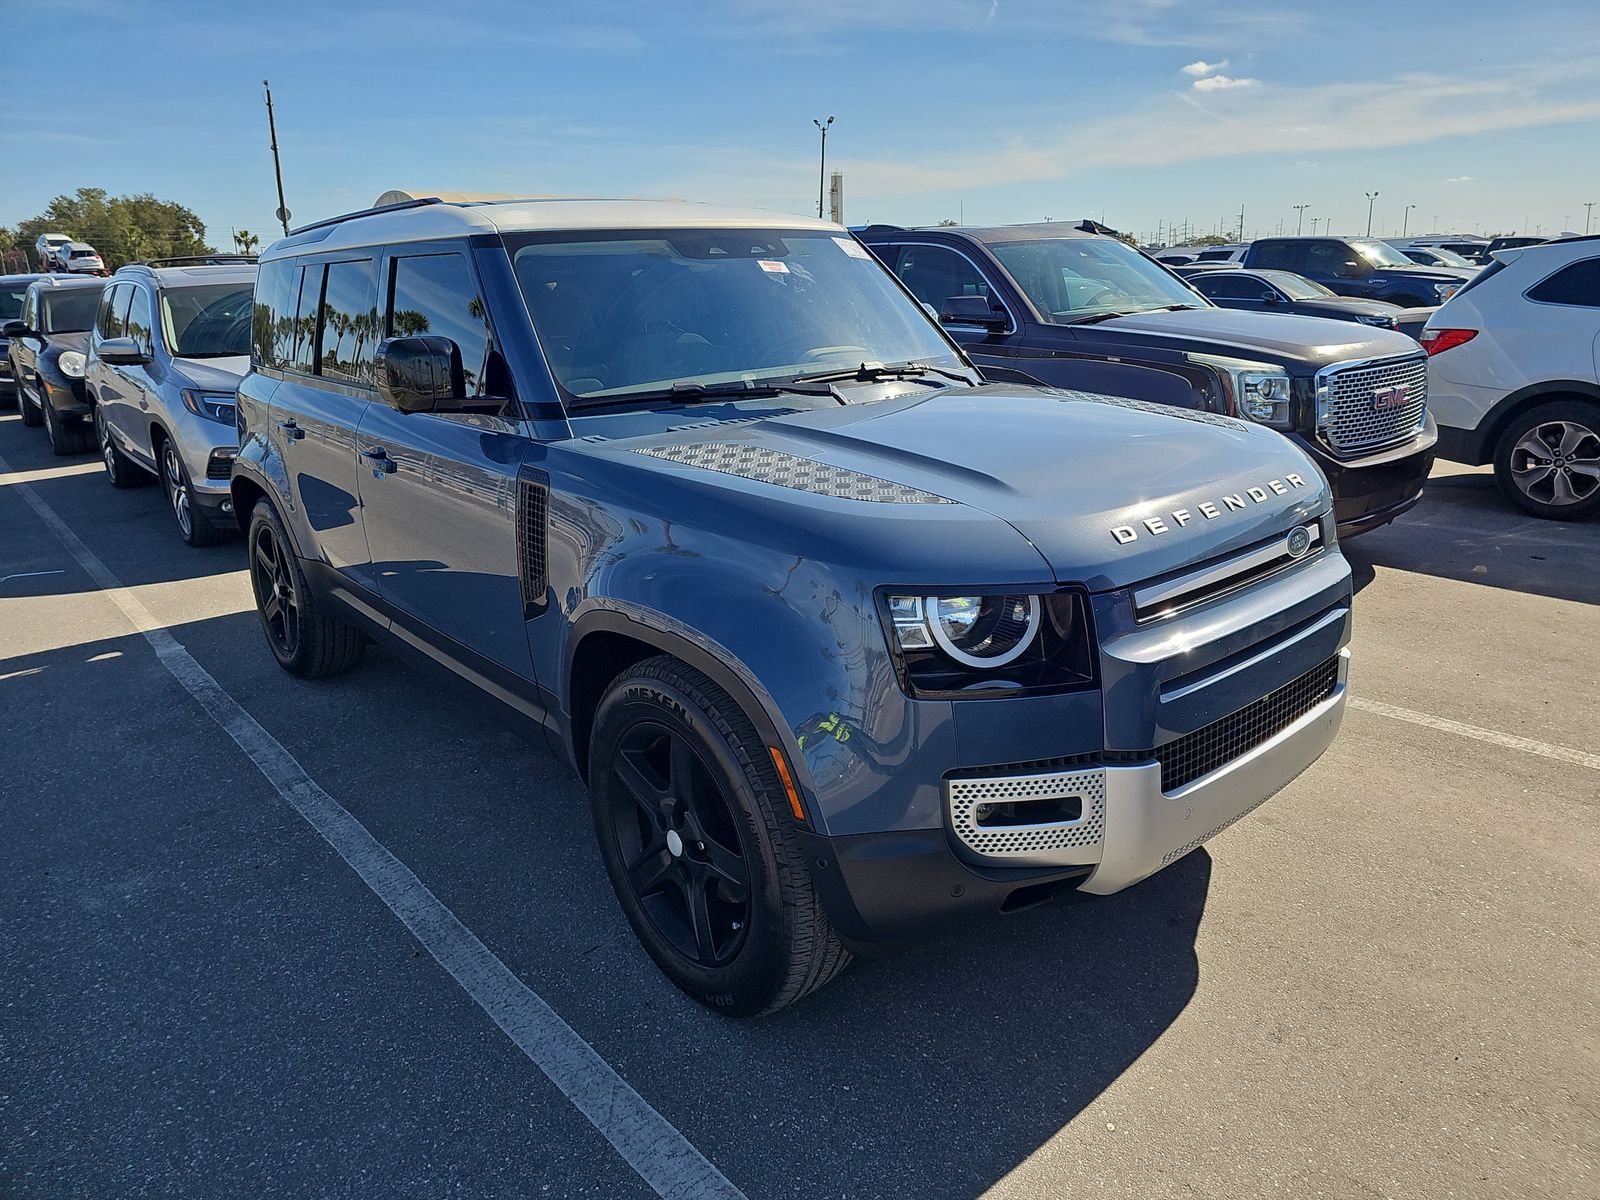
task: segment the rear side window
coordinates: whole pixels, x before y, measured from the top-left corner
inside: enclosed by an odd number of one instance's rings
[[[1294,271],[1300,271],[1305,266],[1305,243],[1286,241],[1260,244],[1254,248],[1249,265],[1265,269],[1284,269]]]
[[[374,383],[373,361],[376,343],[380,338],[380,320],[377,308],[373,259],[327,263],[318,321],[319,328],[317,373],[328,378],[365,386]]]
[[[460,349],[467,395],[476,396],[487,394],[485,380],[489,346],[486,309],[467,259],[459,253],[447,253],[392,258],[385,336],[399,337],[429,334],[450,338]]]
[[[1268,286],[1259,280],[1239,276],[1209,277],[1203,275],[1188,281],[1205,295],[1218,298],[1261,299],[1268,290]]]
[[[1544,303],[1588,307],[1600,307],[1600,257],[1569,264],[1530,289],[1526,293],[1529,299]]]
[[[127,286],[119,284],[107,288],[104,294],[100,311],[97,318],[97,329],[100,339],[120,338],[126,335],[126,314]]]

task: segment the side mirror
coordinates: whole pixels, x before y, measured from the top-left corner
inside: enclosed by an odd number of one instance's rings
[[[99,342],[94,348],[93,355],[102,362],[111,365],[142,365],[150,362],[150,357],[135,339],[128,337],[118,337]]]
[[[399,411],[408,413],[437,411],[442,404],[446,409],[454,402],[465,399],[465,383],[460,349],[453,340],[439,334],[388,338],[379,344],[375,354],[377,389],[382,400]]]
[[[1363,264],[1356,260],[1345,260],[1337,267],[1336,274],[1338,278],[1360,278],[1364,276]]]
[[[1279,302],[1279,296],[1274,290],[1268,289],[1263,292],[1260,298],[1263,301],[1270,304]]]
[[[1010,323],[1005,310],[997,307],[988,297],[977,295],[956,295],[943,300],[939,317],[941,324],[977,326],[993,330],[1005,329]]]
[[[0,335],[8,339],[16,339],[31,337],[43,343],[42,335],[28,326],[23,321],[14,319],[5,322],[0,328]]]

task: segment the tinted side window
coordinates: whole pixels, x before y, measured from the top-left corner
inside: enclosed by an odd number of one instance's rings
[[[1546,303],[1600,308],[1600,258],[1571,263],[1526,292],[1529,299]]]
[[[153,314],[149,295],[143,288],[130,284],[131,299],[126,319],[126,336],[133,338],[145,354],[153,354]]]
[[[314,370],[318,310],[326,268],[319,263],[297,268],[291,275],[290,307],[286,311],[288,318],[279,334],[277,343],[284,369],[310,374]]]
[[[279,343],[284,334],[292,335],[299,268],[293,260],[280,260],[262,265],[258,272],[252,314],[252,357],[255,364],[280,368],[285,364]]]
[[[318,322],[319,328],[317,373],[327,377],[361,385],[371,385],[374,380],[373,362],[375,345],[380,338],[373,259],[331,263],[327,265]]]
[[[969,260],[960,254],[943,247],[918,245],[900,248],[895,272],[917,300],[938,311],[945,300],[953,296],[972,295],[990,296],[990,289],[986,281]]]
[[[1262,244],[1253,251],[1251,265],[1265,269],[1285,269],[1299,272],[1305,266],[1305,243],[1296,241],[1283,241]]]
[[[399,337],[432,334],[450,338],[460,349],[468,396],[485,395],[485,371],[489,346],[486,309],[467,259],[458,253],[399,257],[392,260],[385,336]]]
[[[97,327],[98,335],[102,340],[126,336],[126,312],[127,284],[116,284],[107,288],[103,296],[101,308],[97,318]]]
[[[1203,294],[1214,297],[1223,298],[1260,299],[1268,289],[1267,285],[1258,280],[1238,277],[1209,278],[1202,275],[1198,280],[1191,280]]]

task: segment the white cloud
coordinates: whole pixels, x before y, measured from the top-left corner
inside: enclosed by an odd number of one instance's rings
[[[1211,63],[1201,60],[1185,65],[1181,70],[1186,74],[1198,77],[1208,75],[1226,68],[1229,64],[1229,60],[1224,59]]]
[[[1195,90],[1203,92],[1237,89],[1255,86],[1259,84],[1259,80],[1251,78],[1236,78],[1218,74],[1194,80],[1191,86]]]
[[[1445,180],[1446,183],[1462,183],[1474,181],[1475,177],[1468,175],[1461,175],[1463,176],[1450,177]]]

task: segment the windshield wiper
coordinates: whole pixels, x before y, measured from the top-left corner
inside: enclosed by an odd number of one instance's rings
[[[858,366],[793,376],[791,381],[799,384],[839,381],[851,381],[870,382],[885,379],[899,379],[932,375],[971,386],[974,382],[969,374],[914,361],[906,361],[896,363],[862,362]]]
[[[794,394],[834,398],[840,403],[846,403],[832,388],[797,386],[802,380],[788,383],[740,381],[710,384],[687,379],[664,387],[577,398],[573,405],[574,411],[667,401],[682,404],[706,403],[732,399],[736,400],[773,397]]]
[[[1065,322],[1065,324],[1076,326],[1093,324],[1119,317],[1140,315],[1157,311],[1182,311],[1201,308],[1205,306],[1189,304],[1172,304],[1129,310],[1119,310],[1093,314]]]

